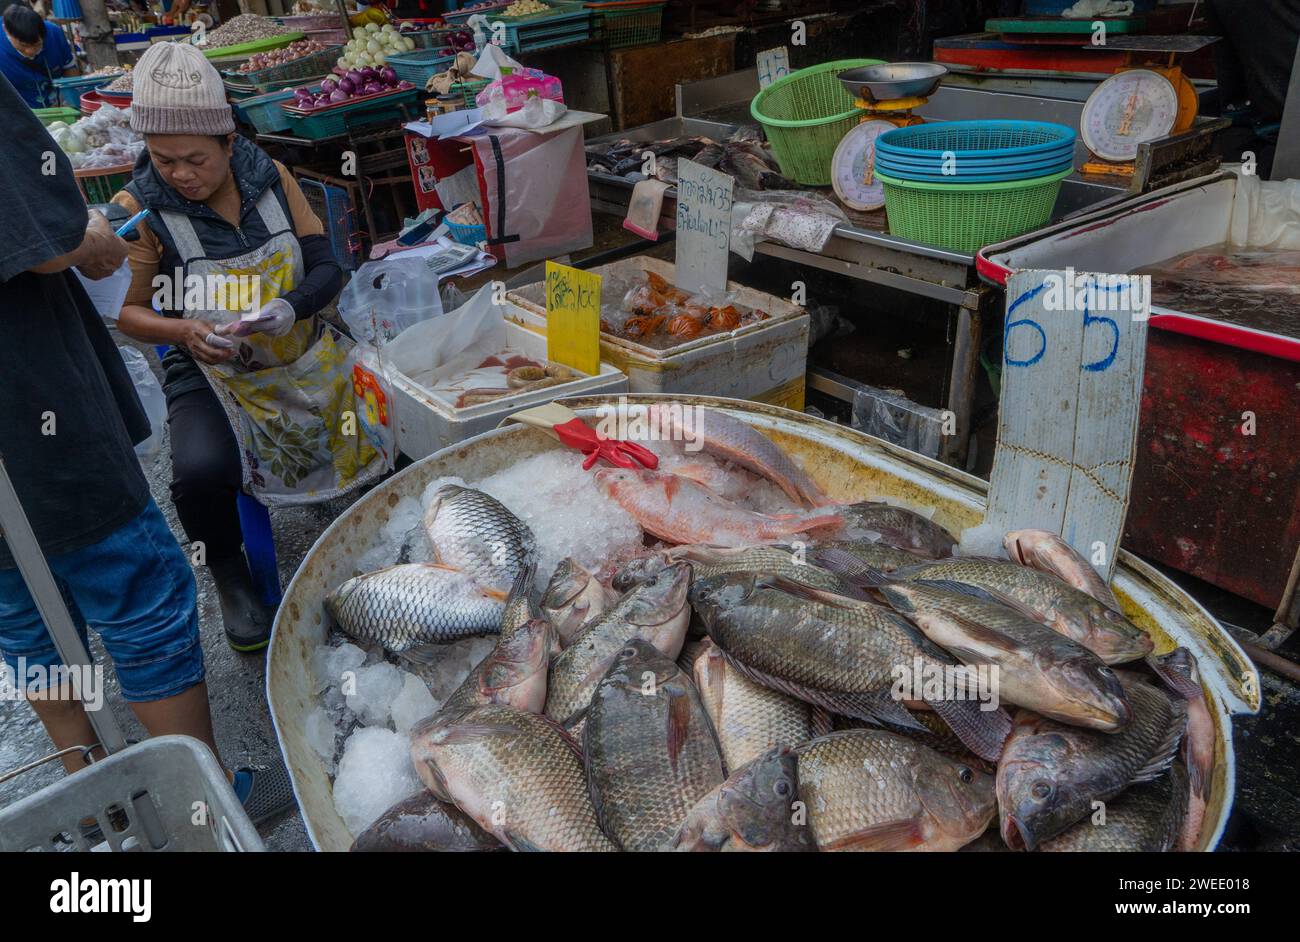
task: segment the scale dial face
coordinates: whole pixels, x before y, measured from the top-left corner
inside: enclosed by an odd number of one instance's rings
[[[863,121],[847,133],[837,147],[832,160],[832,185],[839,198],[850,208],[865,211],[875,210],[885,205],[883,186],[875,177],[874,170],[875,141],[880,135],[897,127],[893,122],[878,119]]]
[[[1081,117],[1081,133],[1086,146],[1096,156],[1108,161],[1128,161],[1136,158],[1138,144],[1168,135],[1175,126],[1179,108],[1178,93],[1168,79],[1156,72],[1144,69],[1132,69],[1115,74],[1101,83],[1087,99]]]

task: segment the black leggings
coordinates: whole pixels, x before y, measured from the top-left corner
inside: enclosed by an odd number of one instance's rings
[[[236,501],[242,478],[238,445],[225,413],[211,388],[206,385],[168,396],[168,416],[170,431],[173,472],[171,496],[181,522],[190,541],[204,543],[208,561],[229,558],[238,554],[243,543]]]

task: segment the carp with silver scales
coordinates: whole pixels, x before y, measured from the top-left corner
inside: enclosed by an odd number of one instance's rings
[[[529,527],[500,502],[484,492],[454,484],[445,484],[434,493],[425,513],[424,522],[437,561],[466,573],[486,587],[503,592],[508,592],[518,573],[536,562],[536,541]]]

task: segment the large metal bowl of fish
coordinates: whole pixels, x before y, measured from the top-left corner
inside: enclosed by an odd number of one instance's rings
[[[305,556],[287,590],[276,617],[268,661],[267,694],[274,725],[310,840],[319,851],[347,851],[354,839],[336,809],[330,774],[308,735],[308,717],[319,700],[312,668],[312,654],[329,638],[331,630],[324,599],[364,566],[361,556],[404,504],[419,499],[432,482],[454,475],[471,484],[562,446],[538,429],[511,422],[422,459],[367,493],[328,527]],[[880,500],[922,513],[955,534],[981,523],[986,509],[987,481],[844,426],[785,409],[752,402],[701,396],[631,395],[624,401],[636,404],[671,402],[720,410],[760,431],[796,460],[832,501]],[[1212,850],[1218,843],[1231,809],[1234,785],[1232,715],[1258,712],[1261,692],[1256,670],[1240,648],[1207,611],[1169,579],[1137,557],[1121,550],[1110,584],[1125,616],[1152,637],[1156,655],[1184,646],[1199,661],[1200,677],[1217,735],[1199,850]],[[590,421],[619,402],[612,396],[560,400]]]

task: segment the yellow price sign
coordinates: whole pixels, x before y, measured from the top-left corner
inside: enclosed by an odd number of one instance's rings
[[[570,367],[588,376],[599,373],[600,358],[599,333],[602,277],[597,275],[547,260],[545,274],[547,321],[547,355],[550,360]]]

